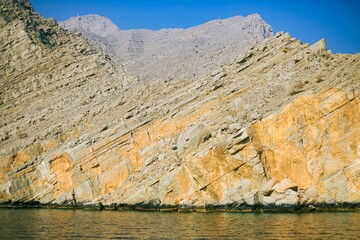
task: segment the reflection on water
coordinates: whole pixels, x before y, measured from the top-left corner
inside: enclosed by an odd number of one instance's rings
[[[0,239],[28,238],[39,239],[160,239],[329,239],[359,239],[360,233],[360,213],[323,213],[301,214],[264,214],[242,213],[177,213],[104,211],[100,212],[63,210],[29,209],[0,209]]]

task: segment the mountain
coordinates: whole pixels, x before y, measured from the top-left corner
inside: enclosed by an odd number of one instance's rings
[[[120,30],[109,20],[103,17],[95,15],[90,15],[75,17],[60,23],[61,26],[72,31],[79,31],[91,42],[100,48],[117,62],[122,64],[134,74],[143,80],[152,80],[159,79],[163,80],[176,79],[195,79],[219,67],[227,62],[232,60],[238,55],[253,45],[273,35],[271,27],[267,23],[263,21],[259,15],[255,14],[245,17],[238,16],[226,19],[220,19],[208,22],[201,25],[186,29],[163,29],[155,31],[143,29],[135,30]]]
[[[99,15],[90,14],[90,15],[74,17],[71,18],[66,21],[60,23],[60,25],[66,29],[70,29],[73,31],[82,31],[92,33],[101,37],[105,37],[114,33],[121,30],[111,21],[111,20],[104,17],[98,16]]]
[[[326,49],[325,39],[311,45],[305,44],[286,33],[278,33],[246,51],[218,69],[192,81],[139,81],[92,46],[79,35],[62,29],[54,20],[45,19],[34,12],[27,0],[7,0],[0,3],[0,50],[0,100],[0,200],[1,206],[33,206],[95,208],[155,209],[186,211],[275,211],[358,210],[360,201],[360,162],[359,157],[360,133],[360,55],[333,54]]]

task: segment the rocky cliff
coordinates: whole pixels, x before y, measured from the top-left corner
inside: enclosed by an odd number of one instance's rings
[[[181,209],[206,209],[213,208],[237,210],[277,209],[313,209],[326,206],[357,207],[360,201],[360,55],[335,55],[326,50],[325,41],[321,40],[313,45],[304,44],[287,34],[279,33],[246,51],[231,62],[195,81],[175,81],[138,82],[123,70],[115,65],[105,56],[95,50],[79,36],[63,30],[52,20],[46,20],[33,12],[27,1],[8,0],[1,7],[0,31],[1,43],[1,83],[0,202],[15,204],[35,203],[70,206],[76,201],[81,206],[112,206],[116,204],[124,206]]]
[[[164,29],[156,31],[143,29],[137,30],[120,30],[108,19],[95,15],[90,15],[74,17],[66,21],[60,23],[63,27],[72,31],[79,31],[96,46],[99,47],[117,62],[122,64],[128,69],[142,80],[155,80],[159,79],[163,80],[180,79],[196,79],[232,60],[252,45],[260,42],[264,39],[273,35],[271,27],[256,14],[245,17],[238,16],[226,19],[222,19],[211,21],[201,25],[186,29]]]

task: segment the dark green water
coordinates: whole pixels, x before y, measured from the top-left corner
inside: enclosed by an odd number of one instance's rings
[[[32,209],[0,209],[0,239],[129,239],[325,239],[329,240],[336,239],[360,239],[360,213],[322,213],[300,214],[264,214],[242,213],[163,213],[153,212],[87,211]]]

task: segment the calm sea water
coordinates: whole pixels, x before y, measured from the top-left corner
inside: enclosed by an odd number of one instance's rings
[[[115,239],[328,239],[360,239],[360,213],[321,213],[299,214],[265,214],[243,213],[165,213],[153,212],[87,211],[32,209],[0,209],[0,239],[7,239]]]

